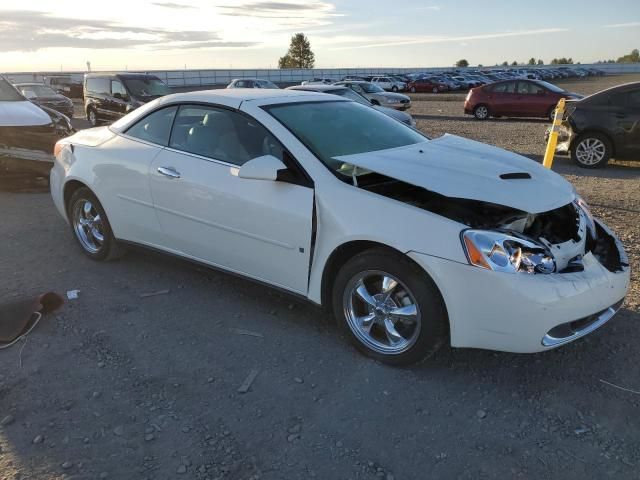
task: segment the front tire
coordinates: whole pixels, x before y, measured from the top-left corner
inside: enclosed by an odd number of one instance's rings
[[[392,92],[396,92],[398,91],[398,87],[397,86],[393,86],[391,89]]]
[[[94,127],[98,126],[99,121],[97,115],[97,114],[94,108],[89,108],[87,111],[87,119],[92,126]]]
[[[487,106],[482,104],[478,105],[474,108],[473,113],[476,119],[481,120],[485,120],[489,118],[490,116],[489,110]]]
[[[84,254],[93,260],[102,261],[114,260],[122,256],[126,250],[118,243],[114,236],[105,211],[96,197],[88,188],[82,187],[75,191],[69,201],[67,209],[72,231]]]
[[[586,133],[579,136],[574,143],[572,148],[571,155],[573,160],[579,167],[586,168],[602,168],[606,166],[611,157],[612,151],[611,143],[607,137],[598,133]]]
[[[445,342],[448,336],[448,319],[444,302],[437,287],[428,275],[404,256],[380,249],[372,249],[356,255],[343,266],[335,279],[333,291],[333,306],[334,314],[356,348],[366,355],[383,363],[398,366],[409,365],[426,359],[436,352]]]

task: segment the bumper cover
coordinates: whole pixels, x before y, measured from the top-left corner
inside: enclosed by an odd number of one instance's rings
[[[604,230],[615,239],[622,266],[618,272],[608,271],[591,252],[586,254],[583,260],[584,270],[580,272],[544,275],[510,274],[495,272],[411,251],[408,255],[426,270],[438,285],[446,303],[450,321],[452,346],[478,348],[518,353],[531,353],[552,349],[587,335],[611,319],[619,307],[629,288],[630,270],[625,252],[621,244],[604,225]]]

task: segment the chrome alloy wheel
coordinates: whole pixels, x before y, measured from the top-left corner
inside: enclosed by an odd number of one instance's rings
[[[485,119],[489,116],[489,112],[487,107],[483,105],[476,107],[474,114],[475,114],[476,118],[481,119]]]
[[[74,230],[83,248],[92,253],[98,253],[104,244],[104,231],[102,218],[90,201],[86,199],[82,199],[74,204],[72,215],[72,219]]]
[[[349,327],[356,337],[365,345],[373,351],[383,354],[399,354],[408,350],[416,341],[419,335],[421,327],[421,316],[415,298],[408,288],[397,279],[388,273],[373,270],[359,273],[348,282],[343,295],[343,309]]]
[[[577,145],[575,155],[576,159],[581,163],[585,165],[595,165],[602,161],[606,153],[606,147],[600,139],[596,138],[586,138]]]

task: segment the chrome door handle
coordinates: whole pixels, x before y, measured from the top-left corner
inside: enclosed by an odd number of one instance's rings
[[[157,167],[157,172],[162,175],[172,178],[180,178],[180,173],[171,167]]]

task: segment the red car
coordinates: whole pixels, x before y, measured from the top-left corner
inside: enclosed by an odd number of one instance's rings
[[[515,79],[492,83],[487,85],[471,89],[466,97],[464,107],[465,114],[473,115],[480,120],[484,120],[490,117],[537,117],[553,119],[555,108],[560,98],[571,99],[581,99],[582,95],[568,92],[548,82],[537,80]]]
[[[436,93],[443,92],[448,90],[448,86],[446,84],[435,81],[428,79],[417,79],[407,84],[407,90],[413,93],[419,92],[423,92]]]

